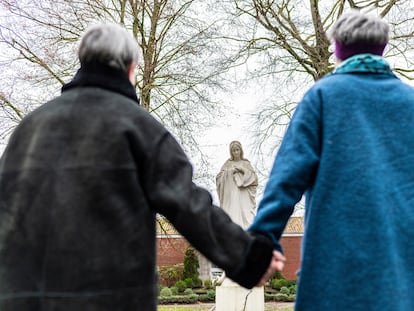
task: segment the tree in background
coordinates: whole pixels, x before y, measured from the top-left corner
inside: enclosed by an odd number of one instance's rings
[[[3,110],[1,135],[7,136],[22,117],[42,103],[59,94],[61,86],[70,80],[78,66],[76,55],[78,39],[89,25],[98,22],[115,22],[123,25],[132,32],[138,43],[141,51],[140,62],[137,68],[137,81],[136,86],[142,106],[169,128],[199,165],[199,174],[206,175],[207,159],[198,152],[199,140],[205,130],[221,113],[220,104],[214,96],[218,90],[224,89],[222,75],[230,64],[224,54],[220,52],[221,39],[219,21],[206,13],[216,0],[110,0],[0,0],[0,21],[1,25],[0,46],[4,52],[0,58],[0,78],[2,82],[0,92],[0,105]]]
[[[335,0],[331,1],[305,0],[231,0],[225,1],[225,10],[233,12],[233,27],[241,30],[234,39],[240,45],[239,58],[246,61],[251,60],[247,80],[250,85],[254,79],[260,87],[258,99],[260,103],[255,114],[255,124],[249,127],[253,132],[258,164],[269,162],[259,157],[273,155],[277,148],[296,105],[308,87],[315,81],[333,70],[334,62],[330,45],[326,33],[339,15],[346,10],[352,8],[378,14],[390,23],[392,32],[390,43],[386,51],[386,58],[400,77],[410,80],[414,80],[414,34],[412,23],[414,12],[411,8],[411,0]],[[269,165],[258,168],[267,177]]]
[[[386,52],[387,59],[398,74],[405,79],[414,79],[413,24],[414,13],[409,0],[335,0],[329,1],[307,0],[65,0],[0,0],[0,80],[0,124],[0,136],[7,136],[23,116],[48,99],[58,94],[61,86],[71,78],[78,65],[74,57],[79,37],[89,24],[100,21],[116,22],[122,24],[133,33],[141,49],[141,61],[137,69],[137,88],[142,105],[173,132],[196,164],[196,173],[203,183],[214,189],[214,173],[209,172],[209,162],[200,150],[200,142],[210,124],[223,114],[217,92],[229,85],[229,79],[234,81],[233,87],[236,93],[255,85],[258,94],[251,105],[257,107],[252,118],[256,123],[246,126],[246,133],[252,133],[254,143],[249,149],[256,150],[255,166],[261,179],[267,178],[270,162],[298,101],[312,83],[333,69],[332,52],[325,33],[343,11],[352,8],[378,13],[391,23],[392,37]]]

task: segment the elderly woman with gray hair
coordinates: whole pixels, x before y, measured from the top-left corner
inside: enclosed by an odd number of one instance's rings
[[[7,311],[87,311],[156,311],[158,288],[156,269],[156,217],[158,213],[166,217],[183,236],[208,259],[223,269],[228,277],[247,288],[262,284],[277,270],[284,266],[284,256],[273,250],[273,244],[269,238],[249,233],[233,222],[225,212],[212,204],[212,198],[209,192],[193,183],[192,166],[183,150],[168,130],[139,105],[136,93],[134,70],[138,57],[138,45],[130,32],[116,24],[100,24],[89,27],[80,41],[78,58],[81,66],[72,80],[63,87],[61,95],[44,104],[23,119],[14,132],[0,161],[0,311]]]
[[[382,56],[389,37],[389,27],[386,22],[374,16],[352,11],[341,16],[333,26],[329,34],[333,42],[337,66],[333,73],[319,80],[306,93],[298,105],[278,152],[254,222],[247,230],[268,236],[272,239],[276,248],[281,250],[279,239],[296,204],[304,193],[306,197],[305,218],[305,231],[302,243],[302,257],[295,311],[369,311],[386,310],[401,311],[414,310],[414,297],[412,293],[414,286],[414,138],[414,89],[398,79]]]

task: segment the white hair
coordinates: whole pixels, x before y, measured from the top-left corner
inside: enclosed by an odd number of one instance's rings
[[[133,37],[131,33],[124,28],[117,24],[100,24],[89,27],[83,36],[80,43],[78,51],[78,56],[81,64],[97,62],[98,63],[107,65],[114,68],[120,69],[127,72],[129,66],[133,63],[137,63],[138,59],[138,46],[136,41]]]
[[[377,44],[384,44],[388,43],[389,37],[389,26],[387,22],[376,16],[362,13],[362,12],[353,9],[352,11],[342,14],[327,34],[332,41],[337,41],[345,45],[358,43]]]

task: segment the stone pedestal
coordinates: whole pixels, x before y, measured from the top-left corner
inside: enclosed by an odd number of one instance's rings
[[[226,278],[220,286],[216,286],[216,311],[264,311],[264,287],[254,287],[253,289],[249,290],[240,286],[236,283],[232,282],[230,279]]]

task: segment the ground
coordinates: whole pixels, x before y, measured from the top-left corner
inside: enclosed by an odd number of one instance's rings
[[[196,305],[165,305],[159,306],[158,311],[215,311],[215,303],[201,303]],[[294,303],[278,302],[265,302],[265,311],[293,311]]]

